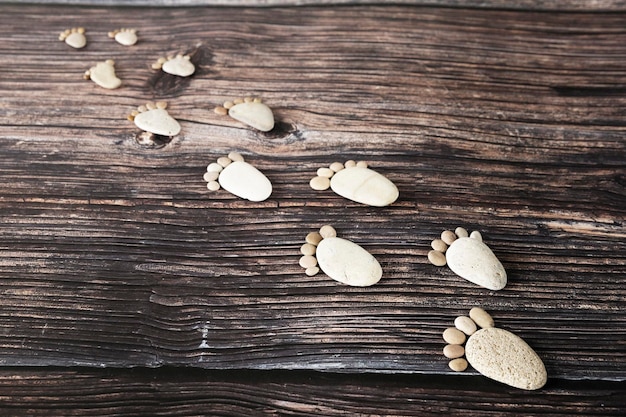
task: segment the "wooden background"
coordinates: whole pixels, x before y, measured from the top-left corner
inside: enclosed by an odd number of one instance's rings
[[[520,2],[514,10],[501,10],[497,1],[466,9],[403,4],[249,7],[137,8],[0,4],[0,415],[334,415],[624,415],[626,407],[626,15],[622,2],[570,3],[574,11],[533,11],[534,2]],[[452,374],[442,353],[441,331],[476,304],[486,308],[499,325],[523,337],[545,361],[550,380],[542,390],[527,393],[488,380],[473,370]],[[373,287],[352,289],[321,274],[310,279],[297,264],[305,235],[325,224],[372,252],[384,268],[383,280]],[[498,293],[481,289],[426,261],[429,244],[442,230],[459,226],[480,232],[508,270],[509,285]],[[317,168],[348,159],[364,160],[399,186],[400,199],[388,208],[367,207],[307,186]],[[275,188],[269,200],[253,204],[222,191],[209,193],[202,178],[206,165],[234,149],[269,177]],[[137,142],[139,130],[125,118],[137,105],[163,99],[182,126],[181,135],[149,144]],[[259,96],[274,109],[278,124],[264,135],[211,110],[225,100],[248,95]],[[184,80],[149,68],[160,55],[189,52],[198,71]],[[84,70],[111,57],[124,86],[111,92],[82,79]],[[56,39],[62,30],[78,26],[87,28],[88,47],[76,51]],[[141,42],[126,48],[107,38],[107,32],[122,27],[137,28]]]

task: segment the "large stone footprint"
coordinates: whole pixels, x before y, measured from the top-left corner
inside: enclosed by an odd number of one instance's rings
[[[95,83],[100,86],[107,89],[114,89],[119,87],[122,83],[121,79],[118,78],[115,73],[115,63],[111,58],[95,65],[85,72],[84,77],[86,79],[91,79]]]
[[[248,200],[257,202],[266,200],[271,195],[272,189],[272,185],[268,178],[258,169],[244,161],[243,156],[236,152],[230,152],[227,157],[218,158],[216,162],[209,164],[203,178],[207,183],[207,188],[211,191],[216,191],[222,188],[237,196]]]
[[[455,327],[447,328],[443,334],[444,341],[448,343],[443,350],[444,356],[450,359],[449,366],[455,371],[464,371],[469,364],[482,375],[513,387],[528,390],[535,390],[544,386],[547,381],[547,371],[541,359],[533,349],[522,339],[516,335],[506,330],[494,327],[494,321],[486,311],[478,307],[474,307],[469,311],[469,316],[459,316],[454,320]]]
[[[134,122],[136,126],[142,130],[156,135],[167,136],[169,137],[177,135],[180,131],[181,127],[177,120],[170,116],[167,110],[167,103],[163,102],[159,102],[155,103],[148,103],[144,106],[140,106],[128,116],[129,120]]]
[[[239,121],[247,125],[263,132],[269,132],[274,128],[275,122],[273,113],[270,107],[263,103],[260,98],[245,97],[247,98],[239,98],[232,101],[226,101],[222,106],[218,106],[214,108],[215,113],[222,115],[228,115],[235,120]]]
[[[317,170],[317,176],[310,180],[310,185],[312,189],[321,191],[330,188],[337,194],[348,199],[362,204],[379,207],[386,206],[395,202],[399,195],[399,191],[395,184],[382,175],[368,167],[367,163],[363,161],[357,162],[350,160],[344,164],[337,162],[332,163],[329,167],[322,167]]]
[[[376,258],[360,246],[348,240],[337,237],[335,229],[329,225],[321,227],[320,232],[311,232],[306,237],[306,242],[300,249],[302,256],[299,262],[308,276],[314,276],[321,270],[331,278],[339,282],[352,286],[364,287],[376,284],[382,278],[382,269]]]
[[[470,236],[464,228],[457,227],[454,232],[447,230],[442,233],[440,239],[433,240],[431,244],[432,249],[428,254],[429,261],[437,266],[443,266],[447,264],[451,270],[461,277],[471,282],[491,290],[499,290],[505,287],[507,283],[507,274],[499,260],[487,245],[483,243],[481,234],[475,230]]]

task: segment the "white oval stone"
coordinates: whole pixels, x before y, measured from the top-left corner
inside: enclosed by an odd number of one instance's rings
[[[236,120],[237,120],[263,132],[267,132],[273,129],[274,125],[274,118],[272,110],[268,106],[261,102],[245,102],[243,103],[237,104],[231,107],[228,111],[229,116]]]
[[[180,132],[181,128],[180,124],[164,109],[157,108],[137,114],[134,118],[134,122],[136,126],[145,131],[155,134],[165,136],[172,136],[176,135]]]
[[[119,31],[119,32],[115,34],[114,39],[120,44],[126,46],[130,46],[134,45],[137,41],[138,39],[136,33],[133,31]]]
[[[463,278],[471,282],[491,290],[499,290],[505,287],[507,283],[507,274],[502,265],[488,246],[482,242],[476,239],[467,237],[456,239],[446,251],[446,261],[451,270]]]
[[[324,239],[318,244],[316,254],[319,266],[323,272],[331,278],[335,280],[348,285],[361,287],[370,286],[377,283],[382,278],[382,268],[376,259],[368,252],[360,246],[348,240],[336,237],[330,237]]]
[[[358,167],[346,168],[335,173],[331,179],[331,187],[334,192],[343,197],[362,204],[381,207],[386,206],[394,202],[398,198],[399,192],[396,186],[392,182],[382,175],[375,171],[368,168]]]
[[[172,59],[165,62],[161,67],[164,72],[174,75],[182,77],[186,77],[192,75],[195,71],[195,66],[191,62],[188,56],[178,55]]]
[[[239,197],[252,201],[262,201],[267,199],[270,195],[272,191],[272,186],[269,180],[263,173],[253,166],[244,161],[234,161],[224,168],[221,172],[218,180],[222,188]]]
[[[527,390],[534,390],[543,387],[547,380],[547,372],[542,361],[536,353],[523,339],[508,331],[498,328],[484,328],[470,336],[465,346],[465,354],[468,361],[478,372],[487,377],[514,387]]]
[[[70,46],[77,49],[83,48],[86,44],[86,38],[84,34],[79,32],[71,32],[65,39],[65,43]]]

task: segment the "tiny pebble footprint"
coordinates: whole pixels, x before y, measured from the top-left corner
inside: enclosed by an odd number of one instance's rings
[[[100,86],[107,89],[114,89],[119,87],[122,83],[121,79],[118,78],[115,73],[115,62],[111,59],[97,64],[85,72],[84,77],[86,79],[91,79],[95,83]]]
[[[313,276],[322,271],[331,278],[337,281],[351,286],[364,287],[376,284],[382,278],[382,269],[376,258],[360,246],[348,240],[337,237],[335,229],[329,225],[325,225],[317,232],[311,232],[306,237],[306,243],[301,246],[300,251],[302,255],[299,262],[300,266],[305,268],[305,273],[309,276]]]
[[[507,274],[502,265],[490,248],[482,242],[482,236],[475,230],[470,236],[464,228],[457,227],[454,232],[447,230],[441,233],[441,238],[433,240],[431,244],[432,250],[428,252],[428,258],[431,263],[437,266],[443,266],[447,264],[451,270],[461,277],[475,284],[491,290],[499,290],[505,287],[507,283]]]
[[[191,75],[195,72],[195,67],[191,60],[191,56],[189,55],[177,54],[179,55],[159,58],[156,62],[152,64],[152,68],[156,70],[160,69],[169,74],[182,77],[187,77]]]
[[[138,40],[137,33],[136,29],[121,28],[108,33],[108,37],[113,39],[122,45],[127,46],[131,46],[136,44]]]
[[[399,191],[395,184],[382,175],[368,167],[367,163],[363,161],[357,162],[350,160],[344,164],[337,162],[332,163],[328,168],[324,167],[318,169],[316,177],[312,178],[309,184],[312,189],[321,191],[330,188],[337,194],[343,197],[356,202],[367,205],[380,207],[389,205],[396,201],[399,195]]]
[[[275,122],[273,113],[270,107],[263,103],[260,98],[247,97],[242,99],[241,98],[226,102],[221,106],[215,107],[214,112],[220,115],[228,115],[232,118],[258,130],[265,132],[271,131],[274,127]]]
[[[128,116],[129,120],[134,122],[136,126],[142,130],[156,135],[167,136],[171,137],[176,135],[180,132],[181,127],[177,120],[170,116],[167,110],[167,103],[163,102],[159,102],[155,103],[148,103],[144,106],[140,106]]]
[[[468,363],[482,375],[513,387],[528,390],[536,390],[544,386],[547,381],[547,373],[544,363],[534,350],[522,339],[516,335],[506,330],[494,327],[494,321],[486,311],[479,307],[474,307],[469,311],[469,316],[459,316],[454,320],[455,327],[450,327],[443,332],[443,339],[447,344],[443,350],[443,355],[450,359],[449,366],[452,370],[460,372],[468,368]]]
[[[247,200],[258,202],[266,200],[271,195],[272,189],[271,183],[267,177],[255,167],[244,161],[243,156],[236,152],[230,152],[227,157],[218,158],[217,161],[208,165],[207,171],[204,175],[204,180],[207,181],[207,188],[211,191],[216,191],[223,188],[234,195]]]
[[[76,49],[83,48],[87,42],[85,34],[85,29],[81,27],[66,29],[65,31],[60,33],[59,40],[64,41],[68,45]]]

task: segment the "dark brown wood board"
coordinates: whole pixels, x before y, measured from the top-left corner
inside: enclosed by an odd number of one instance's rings
[[[450,407],[470,415],[515,412],[515,404],[537,404],[528,413],[550,413],[541,407],[557,401],[560,390],[609,401],[606,410],[590,399],[559,413],[621,415],[626,374],[626,138],[626,15],[622,12],[567,12],[386,5],[238,8],[219,7],[133,8],[2,4],[0,8],[0,354],[3,390],[0,399],[20,413],[36,403],[26,389],[22,403],[6,389],[14,378],[31,387],[36,397],[56,388],[45,379],[46,368],[73,388],[111,374],[122,386],[138,375],[138,391],[151,388],[152,370],[129,372],[125,368],[165,368],[153,374],[165,379],[170,369],[181,385],[209,399],[216,385],[233,383],[254,398],[264,381],[288,387],[302,376],[302,393],[336,381],[354,408],[329,405],[329,413],[386,414],[348,393],[358,392],[360,376],[374,399],[390,394],[410,402],[411,386],[427,399],[449,394]],[[550,379],[543,394],[519,392],[485,380],[475,370],[453,375],[442,353],[441,331],[476,304],[493,314],[497,325],[522,336],[544,360]],[[380,262],[385,272],[380,284],[365,288],[346,287],[322,275],[307,277],[297,262],[305,235],[331,223],[340,235],[368,249]],[[486,291],[426,261],[431,240],[456,225],[479,231],[507,269],[510,283],[502,291]],[[364,160],[399,186],[400,199],[388,208],[366,207],[331,193],[312,191],[307,183],[319,167],[347,159]],[[273,181],[271,199],[256,204],[221,191],[209,193],[202,178],[206,165],[235,149]],[[181,122],[182,134],[153,144],[138,143],[139,130],[125,117],[138,106],[154,100],[167,100],[169,112]],[[278,124],[265,135],[211,110],[225,100],[248,95],[261,97],[273,108]],[[189,52],[198,71],[184,80],[151,69],[149,65],[162,55]],[[108,91],[82,78],[83,72],[104,59],[114,59],[123,87]],[[76,51],[58,40],[59,32],[78,25],[87,29],[88,46]],[[107,32],[122,27],[137,28],[141,42],[126,48],[107,38]],[[469,384],[484,392],[486,405],[468,404],[453,395]],[[396,407],[389,415],[419,415],[420,407]],[[330,394],[318,393],[311,402],[326,403]],[[199,409],[190,407],[176,415],[194,415]],[[59,416],[72,406],[60,401]],[[177,402],[172,387],[163,394]],[[123,392],[117,402],[134,401]],[[197,385],[207,374],[212,383]],[[276,414],[299,413],[276,408]],[[235,407],[222,415],[239,415]]]

